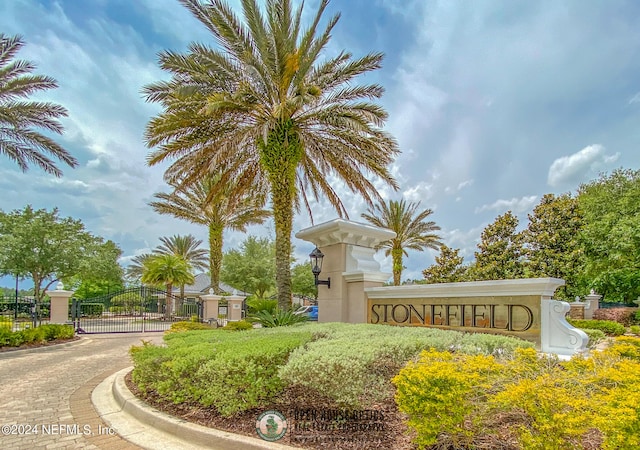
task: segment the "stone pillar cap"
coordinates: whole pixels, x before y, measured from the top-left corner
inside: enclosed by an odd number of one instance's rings
[[[333,220],[316,225],[302,230],[295,234],[296,238],[311,242],[319,247],[342,243],[356,245],[370,248],[374,248],[381,242],[391,239],[397,235],[391,230],[370,225],[337,218]]]

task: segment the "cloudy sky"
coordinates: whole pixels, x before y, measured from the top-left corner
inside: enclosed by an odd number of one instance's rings
[[[471,260],[482,229],[499,215],[511,209],[526,225],[526,217],[544,193],[574,192],[580,184],[619,167],[640,169],[640,3],[633,0],[582,1],[504,0],[453,1],[401,0],[332,0],[327,16],[342,12],[327,55],[345,48],[357,57],[376,50],[386,53],[384,68],[364,79],[382,84],[386,90],[382,103],[389,113],[387,129],[397,137],[402,153],[391,168],[401,187],[400,192],[382,191],[383,197],[421,202],[421,207],[434,209],[433,220],[442,227],[443,241]],[[18,56],[37,63],[37,72],[55,77],[60,87],[37,96],[66,106],[70,116],[64,119],[65,135],[57,140],[81,162],[77,169],[64,168],[64,178],[56,179],[35,168],[23,174],[10,160],[0,156],[0,209],[7,211],[30,204],[37,208],[59,208],[61,215],[82,219],[90,232],[118,242],[124,252],[123,262],[158,245],[160,236],[191,233],[206,242],[206,229],[154,213],[148,205],[153,193],[169,189],[162,181],[164,166],[146,167],[148,150],[141,139],[146,123],[160,108],[143,100],[141,86],[168,77],[158,68],[156,54],[164,48],[184,52],[191,41],[213,43],[204,27],[175,0],[4,0],[0,2],[0,33],[22,35],[27,44]],[[410,253],[404,278],[421,278],[420,271],[432,263],[435,253]],[[351,219],[359,220],[366,205],[358,198],[345,192],[344,197]],[[315,224],[337,217],[325,203],[314,205]],[[246,236],[227,232],[225,249],[237,246]],[[311,251],[310,244],[293,239],[300,259]],[[249,229],[251,234],[274,235],[270,224]],[[308,217],[301,215],[295,219],[295,232],[310,225]],[[319,0],[306,0],[309,15]],[[390,270],[389,262],[381,258],[384,269]]]

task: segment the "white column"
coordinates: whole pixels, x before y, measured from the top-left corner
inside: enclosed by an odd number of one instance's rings
[[[50,308],[50,319],[49,323],[56,324],[64,324],[69,322],[69,299],[74,295],[74,291],[65,290],[63,285],[60,281],[55,290],[47,290],[45,293],[49,296],[51,301]]]

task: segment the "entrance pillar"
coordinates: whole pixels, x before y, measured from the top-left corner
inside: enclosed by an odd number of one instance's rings
[[[203,303],[203,320],[206,321],[213,320],[217,321],[218,317],[218,310],[219,302],[222,298],[222,296],[213,294],[213,289],[210,289],[209,294],[199,296]]]
[[[64,290],[64,286],[62,282],[57,283],[56,290],[47,290],[45,293],[49,296],[51,301],[50,308],[50,319],[49,323],[54,324],[64,324],[69,323],[69,300],[75,292],[73,291]]]
[[[365,289],[382,286],[390,277],[391,273],[381,272],[379,263],[374,259],[375,247],[381,242],[395,237],[395,233],[390,230],[369,225],[340,219],[336,219],[296,232],[297,238],[313,243],[324,255],[321,279],[331,278],[331,288],[324,285],[318,286],[318,322],[327,322],[366,323],[367,311]]]
[[[243,312],[242,306],[243,302],[246,297],[236,295],[226,296],[228,307],[227,317],[229,321],[239,321],[243,319],[242,314],[242,310]]]

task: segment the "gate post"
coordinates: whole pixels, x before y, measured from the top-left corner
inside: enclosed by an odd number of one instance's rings
[[[228,312],[227,317],[229,321],[238,321],[242,320],[242,306],[243,302],[246,297],[235,295],[227,296],[228,308]]]
[[[62,282],[57,283],[56,290],[47,290],[45,293],[51,298],[50,311],[50,323],[55,324],[65,324],[69,322],[69,300],[75,292],[73,291],[64,290],[64,286]]]
[[[217,321],[218,317],[218,308],[219,302],[222,298],[222,296],[213,294],[213,289],[209,289],[209,294],[204,295],[200,295],[203,305],[203,311],[202,316],[204,321],[208,321],[212,319]]]

